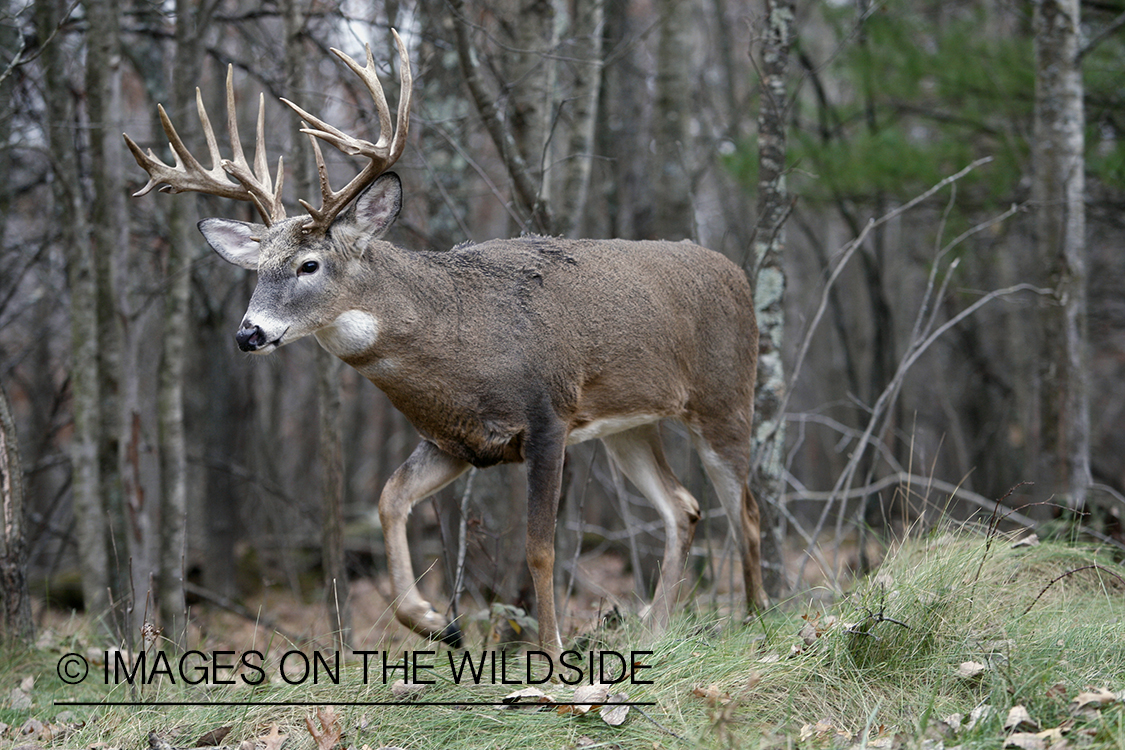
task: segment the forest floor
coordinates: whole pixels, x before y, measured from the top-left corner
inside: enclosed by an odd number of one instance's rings
[[[522,626],[520,613],[500,610],[468,630],[467,650],[457,652],[405,634],[389,614],[381,582],[357,581],[352,590],[358,629],[353,651],[336,652],[321,607],[270,594],[260,604],[290,635],[267,634],[228,612],[200,615],[195,651],[182,655],[156,641],[143,654],[116,650],[83,618],[47,618],[34,649],[0,649],[0,749],[221,747],[235,750],[321,750],[344,748],[773,748],[1022,748],[1029,750],[1125,747],[1125,581],[1121,565],[1102,550],[1054,543],[1018,544],[1005,536],[936,533],[894,549],[877,572],[832,601],[809,595],[784,603],[747,625],[729,617],[726,598],[697,595],[657,637],[634,617],[597,619],[612,598],[632,586],[623,566],[606,574],[605,596],[574,600],[571,610],[592,626],[571,645],[576,653],[550,665],[557,681],[548,680],[542,657],[506,654],[490,641],[498,619]]]

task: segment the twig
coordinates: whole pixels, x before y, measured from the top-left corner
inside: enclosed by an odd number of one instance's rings
[[[222,609],[276,632],[291,642],[297,643],[306,639],[285,631],[276,621],[260,612],[255,612],[224,596],[189,581],[184,581],[185,592],[195,595]]]
[[[662,725],[650,716],[639,706],[634,706],[633,708],[638,711],[641,715],[655,726],[662,731],[683,742],[688,743],[688,740]]]
[[[930,197],[948,185],[957,181],[978,167],[992,161],[992,157],[986,157],[974,161],[958,172],[945,178],[929,189],[913,199],[877,219],[872,219],[864,226],[859,235],[842,249],[840,258],[823,287],[819,304],[803,336],[778,412],[784,414],[810,348],[813,335],[826,311],[832,288],[853,255],[864,242],[872,230],[896,218]],[[759,460],[756,455],[751,472],[757,470]],[[773,435],[769,433],[762,442],[772,439]]]
[[[1032,602],[1027,607],[1022,614],[1026,615],[1045,593],[1052,586],[1061,579],[1085,570],[1095,569],[1108,574],[1116,578],[1125,585],[1125,578],[1115,572],[1097,564],[1091,564],[1067,571],[1053,579],[1043,588]]]

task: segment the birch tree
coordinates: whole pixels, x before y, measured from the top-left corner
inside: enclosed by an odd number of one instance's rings
[[[1059,306],[1046,310],[1047,350],[1043,358],[1044,442],[1057,470],[1056,486],[1064,493],[1071,508],[1083,508],[1091,480],[1088,366],[1085,184],[1083,84],[1081,65],[1080,0],[1038,0],[1034,5],[1036,72],[1033,160],[1033,194],[1037,215],[1037,236],[1040,260],[1049,270]]]
[[[0,618],[0,637],[30,642],[34,635],[30,597],[27,578],[27,547],[24,521],[25,517],[23,486],[23,473],[14,422],[6,393],[0,385]]]
[[[785,434],[782,408],[786,386],[782,357],[782,336],[785,322],[783,302],[787,278],[782,263],[785,244],[784,226],[790,206],[786,185],[786,160],[788,96],[785,78],[794,26],[794,3],[790,0],[767,0],[766,27],[762,43],[760,67],[761,93],[758,121],[758,176],[757,219],[752,249],[754,301],[759,330],[759,353],[755,405],[754,447],[755,469],[752,480],[761,511],[763,559],[776,564],[763,568],[764,583],[768,591],[775,594],[780,590],[780,547],[776,539],[771,504],[779,501],[783,490]]]

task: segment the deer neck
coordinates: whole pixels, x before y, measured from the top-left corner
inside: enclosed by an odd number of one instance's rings
[[[380,241],[351,266],[347,285],[337,303],[338,313],[332,323],[316,332],[315,336],[322,347],[341,359],[381,387],[386,377],[393,377],[396,360],[421,347],[441,318],[440,301],[449,291],[443,290],[442,275],[429,260],[433,253],[407,251]]]

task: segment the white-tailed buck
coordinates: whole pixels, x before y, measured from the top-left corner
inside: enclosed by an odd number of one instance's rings
[[[232,160],[222,159],[200,97],[196,99],[213,166],[207,170],[188,152],[163,109],[159,113],[177,162],[170,167],[125,136],[133,155],[151,177],[138,196],[160,185],[167,192],[197,191],[255,203],[264,224],[212,218],[198,224],[207,242],[227,261],[258,272],[258,283],[235,339],[241,351],[265,354],[309,334],[384,391],[425,438],[384,487],[378,504],[400,622],[422,634],[460,646],[461,630],[419,596],[407,546],[406,519],[412,507],[474,466],[528,462],[527,558],[537,596],[541,646],[555,653],[560,647],[553,592],[554,538],[565,447],[599,437],[618,467],[657,508],[666,526],[665,556],[650,616],[662,628],[675,602],[699,513],[698,504],[671,472],[662,451],[657,422],[673,418],[685,424],[732,525],[750,610],[763,602],[759,555],[759,512],[748,485],[757,342],[751,291],[744,273],[722,255],[687,242],[582,240],[530,237],[464,245],[445,252],[406,251],[381,239],[401,210],[401,180],[388,170],[406,146],[412,83],[407,52],[395,33],[400,59],[401,91],[395,129],[369,48],[365,67],[335,49],[335,54],[362,79],[375,102],[382,128],[377,144],[350,136],[287,101],[307,124],[319,170],[323,205],[318,209],[301,200],[309,215],[286,219],[281,199],[282,165],[272,181],[264,152],[261,99],[254,166],[248,164],[238,138],[230,71],[226,84]],[[358,175],[339,192],[330,187],[318,140],[369,161]]]

